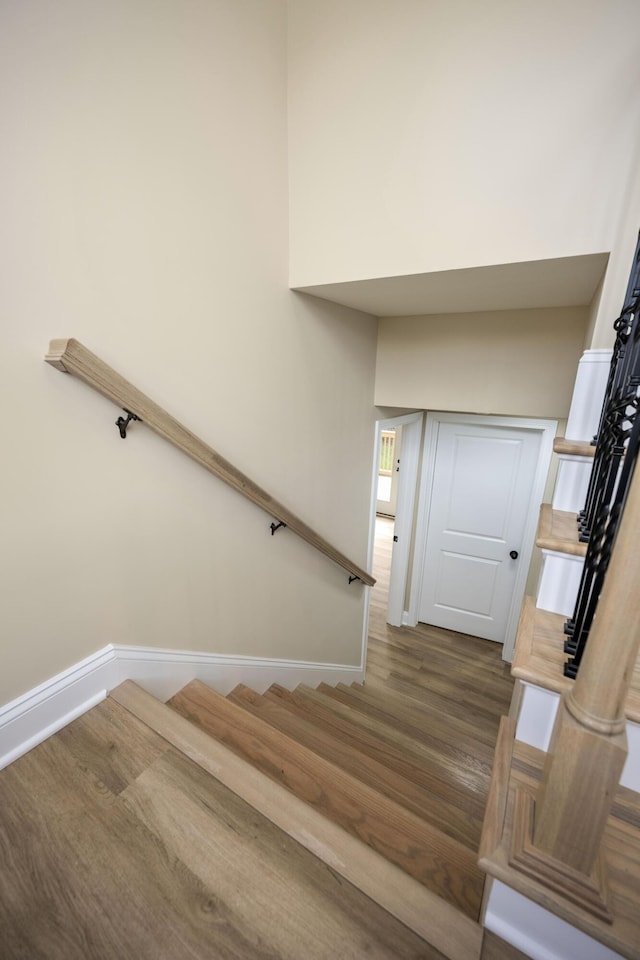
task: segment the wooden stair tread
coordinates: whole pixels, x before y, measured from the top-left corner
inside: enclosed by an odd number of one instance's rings
[[[428,661],[421,660],[417,665],[409,660],[392,645],[373,640],[368,643],[367,656],[367,666],[375,664],[390,674],[409,679],[418,687],[442,696],[450,696],[453,664],[450,656],[439,656],[435,653],[429,657]],[[487,716],[498,723],[504,709],[501,695],[504,691],[504,679],[490,675],[484,678],[482,684],[478,683],[480,664],[474,663],[472,667],[462,658],[456,676],[457,696],[471,709],[479,715]]]
[[[124,794],[127,805],[173,859],[202,883],[204,896],[209,889],[215,894],[216,914],[220,904],[228,907],[228,914],[215,918],[215,928],[234,941],[217,955],[237,956],[238,946],[242,955],[253,956],[257,940],[259,957],[295,954],[320,960],[353,949],[356,954],[379,950],[383,958],[408,957],[417,959],[425,948],[423,941],[396,919],[390,929],[382,915],[387,913],[350,884],[338,883],[315,857],[228,788],[182,754],[172,750],[132,784]],[[242,903],[238,904],[238,890],[242,890]],[[207,916],[206,899],[201,914]],[[357,926],[350,921],[362,917]]]
[[[465,707],[460,713],[466,720],[476,716],[483,724],[486,720],[497,729],[503,708],[502,700],[494,694],[493,689],[486,690],[478,689],[473,693],[473,699],[470,703],[469,697],[472,691],[466,691],[464,687],[464,676],[460,676],[460,697],[456,704]],[[408,681],[416,687],[424,691],[426,697],[433,700],[437,697],[450,703],[449,691],[451,686],[451,676],[439,676],[436,663],[432,666],[423,668],[416,673],[401,670],[393,667],[388,670],[388,677]],[[373,651],[368,659],[368,667],[373,663],[384,669],[384,664],[380,656]]]
[[[533,597],[525,596],[522,607],[512,665],[512,672],[515,677],[533,683],[560,694],[571,688],[573,681],[563,675],[563,666],[568,658],[562,647],[566,639],[563,629],[566,616],[537,608]]]
[[[322,691],[301,685],[295,689],[295,696],[303,701],[309,709],[313,707],[336,718],[341,717],[353,727],[357,727],[370,734],[374,740],[392,748],[386,762],[393,764],[395,751],[399,755],[401,767],[411,779],[413,767],[417,767],[416,775],[422,783],[425,765],[436,776],[447,782],[461,783],[473,790],[486,790],[492,769],[473,755],[464,753],[460,748],[452,748],[450,752],[455,764],[449,761],[439,741],[437,750],[433,748],[423,736],[412,737],[369,714],[358,711],[346,701],[329,698]]]
[[[354,722],[383,724],[392,738],[405,738],[412,743],[417,743],[420,749],[437,758],[437,762],[454,765],[474,775],[491,777],[493,747],[477,741],[464,740],[464,749],[456,737],[446,736],[447,732],[429,725],[428,721],[421,725],[413,719],[410,713],[403,715],[401,708],[397,708],[393,715],[387,711],[386,705],[376,701],[376,697],[359,697],[358,692],[346,687],[330,687],[320,684],[316,692],[330,700],[348,708],[354,715]]]
[[[573,681],[563,675],[563,668],[568,657],[563,648],[566,637],[564,630],[565,616],[538,609],[533,597],[525,597],[523,604],[517,635],[512,670],[515,677],[560,694],[571,688]],[[625,711],[627,719],[640,724],[640,657],[637,658]]]
[[[417,702],[414,697],[416,684],[413,678],[406,678],[390,671],[386,677],[378,677],[373,670],[367,677],[367,689],[373,694],[384,692],[385,698],[394,695],[399,696],[405,700],[411,700],[418,705],[420,714],[426,713],[447,715],[447,724],[455,724],[473,737],[484,740],[493,750],[500,719],[497,714],[492,715],[475,707],[473,703],[463,700],[453,703],[450,698],[440,695],[429,683],[427,678],[420,684],[428,695],[428,703],[421,701]]]
[[[465,745],[466,751],[491,764],[496,737],[460,716],[446,716],[446,730],[443,726],[441,706],[436,699],[431,703],[418,702],[412,698],[406,685],[399,681],[396,685],[397,689],[386,688],[382,699],[381,691],[372,683],[368,681],[366,687],[338,685],[334,688],[321,683],[317,688],[331,698],[341,699],[361,711],[382,719],[392,728],[401,730],[413,737],[438,746],[445,750],[453,737]]]
[[[473,673],[476,677],[478,672],[497,683],[501,683],[501,678],[495,675],[495,652],[486,647],[486,641],[473,642],[474,638],[438,628],[432,628],[438,640],[438,645],[421,635],[429,632],[430,626],[421,624],[419,629],[403,628],[389,628],[389,634],[383,638],[369,637],[368,648],[388,655],[391,660],[397,659],[405,668],[428,669],[434,667],[442,674],[451,676],[452,669],[463,674]],[[424,650],[419,650],[419,639],[424,645]]]
[[[57,737],[75,757],[78,763],[114,795],[119,795],[167,749],[167,745],[143,723],[138,723],[120,704],[103,701],[81,716],[78,722],[70,723],[59,731]]]
[[[504,664],[503,676],[496,675],[495,652],[486,646],[487,641],[481,640],[474,643],[472,638],[438,628],[433,628],[437,641],[430,642],[428,637],[429,629],[427,625],[420,624],[419,629],[403,628],[389,628],[387,635],[382,638],[369,637],[367,655],[373,654],[377,662],[388,665],[392,671],[407,676],[419,675],[437,678],[438,682],[447,681],[448,687],[444,687],[448,694],[459,698],[460,689],[467,685],[471,693],[476,694],[479,686],[481,695],[487,692],[486,705],[495,711],[495,702],[508,697],[511,693],[504,688],[510,685],[508,665]],[[422,642],[425,651],[416,656]],[[413,656],[406,656],[407,652],[413,652]],[[455,687],[451,682],[455,676]]]
[[[623,787],[618,788],[601,848],[607,864],[608,885],[613,923],[607,923],[573,903],[557,890],[552,890],[508,863],[511,849],[516,791],[521,790],[530,795],[536,795],[547,754],[513,739],[512,722],[505,718],[502,724],[496,751],[496,761],[483,833],[480,862],[488,873],[623,956],[636,958],[640,955],[638,937],[638,918],[640,910],[640,794]]]
[[[585,557],[588,544],[578,541],[578,527],[575,513],[568,511],[553,510],[550,504],[542,503],[540,510],[540,515],[536,539],[536,545],[541,548],[577,557]]]
[[[401,806],[257,718],[250,712],[216,693],[195,680],[173,697],[169,704],[193,723],[252,762],[262,772],[358,838],[371,846],[413,877],[442,896],[472,919],[477,919],[483,887],[483,876],[471,851]]]
[[[407,763],[402,764],[391,750],[358,729],[347,724],[329,724],[326,718],[321,718],[319,725],[300,702],[269,691],[258,701],[248,701],[248,707],[253,709],[269,723],[323,757],[404,807],[475,852],[478,847],[484,808],[484,798],[475,796],[468,790],[462,791],[453,784],[440,783],[432,777],[427,777],[428,785],[423,786],[404,774],[409,771],[418,777],[420,770],[415,764],[407,771]],[[392,767],[389,761],[396,759],[396,764]],[[236,702],[241,702],[242,692]]]
[[[481,960],[530,960],[529,956],[515,947],[495,934],[486,927],[484,931]]]
[[[451,960],[479,960],[482,932],[479,925],[373,850],[261,772],[218,740],[143,690],[132,681],[125,681],[109,695],[191,760],[200,766],[327,865],[335,873],[352,883],[373,900]]]
[[[596,447],[587,441],[570,440],[563,437],[556,437],[553,446],[553,451],[557,454],[594,459]]]

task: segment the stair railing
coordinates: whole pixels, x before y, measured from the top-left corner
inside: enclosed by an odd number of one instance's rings
[[[579,667],[594,619],[634,466],[640,447],[640,420],[638,416],[640,375],[640,242],[639,238],[622,312],[614,324],[616,337],[598,432],[595,438],[596,450],[585,505],[578,518],[580,540],[588,544],[574,612],[564,625],[567,638],[564,648],[569,657],[564,669],[565,676],[575,678]]]
[[[45,361],[60,371],[76,376],[123,409],[127,417],[119,417],[116,423],[123,438],[127,436],[127,429],[132,421],[141,421],[156,433],[171,443],[210,472],[275,519],[271,524],[271,533],[282,527],[286,527],[348,572],[350,582],[359,581],[372,587],[375,579],[347,557],[220,455],[124,378],[75,339],[52,339]]]
[[[640,291],[640,242],[639,238],[622,310],[614,325],[616,335],[598,430],[592,442],[596,447],[593,467],[584,508],[579,515],[580,540],[588,543],[601,503],[611,500],[621,458],[624,452],[626,409],[636,398],[640,365],[640,316],[637,308]]]
[[[561,890],[563,895],[590,912],[603,910],[606,921],[614,920],[607,893],[606,865],[602,855],[602,841],[627,755],[625,706],[640,648],[640,623],[638,593],[640,581],[640,558],[637,548],[637,532],[640,527],[640,472],[636,470],[628,485],[625,508],[610,559],[610,568],[579,674],[569,690],[564,693],[559,706],[539,788],[533,803],[527,790],[521,793],[521,823],[513,826],[523,840],[523,870],[553,891]]]

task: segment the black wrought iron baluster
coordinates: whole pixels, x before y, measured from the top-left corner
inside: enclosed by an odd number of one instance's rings
[[[566,640],[565,651],[571,655],[565,667],[565,675],[575,677],[594,618],[628,488],[640,447],[640,419],[638,415],[640,382],[640,241],[639,237],[623,309],[615,324],[616,340],[598,432],[595,456],[584,510],[579,515],[580,539],[589,542],[574,612],[565,625]]]
[[[588,548],[575,617],[575,626],[572,637],[565,645],[565,650],[572,655],[565,665],[565,676],[575,677],[586,645],[591,627],[596,614],[598,600],[603,586],[618,528],[640,450],[640,418],[636,402],[624,460],[613,502],[610,506],[603,505]]]
[[[615,524],[607,506],[603,506],[590,542],[590,548],[585,559],[585,564],[573,621],[573,628],[564,646],[564,651],[571,656],[565,664],[564,675],[574,678],[577,674],[577,669],[587,641],[608,566],[615,529]],[[565,632],[569,633],[569,620],[565,626]]]
[[[629,410],[634,403],[637,387],[631,387],[629,377],[626,383],[619,386],[609,401],[603,422],[600,429],[600,434],[593,466],[592,477],[594,481],[589,512],[579,524],[579,539],[583,542],[589,542],[592,530],[597,516],[602,506],[610,504],[613,499],[621,461],[625,451],[625,444],[630,431],[624,427],[628,420]],[[637,351],[628,350],[629,355]],[[635,358],[640,362],[640,355]]]
[[[593,441],[596,445],[596,453],[586,498],[585,506],[578,516],[581,540],[587,543],[599,505],[600,483],[603,470],[607,468],[608,460],[607,451],[599,449],[611,415],[610,406],[616,396],[620,399],[620,392],[624,390],[634,369],[637,365],[637,357],[634,348],[634,324],[638,322],[636,306],[640,292],[640,240],[636,252],[622,311],[614,324],[616,335],[610,369],[598,431]]]

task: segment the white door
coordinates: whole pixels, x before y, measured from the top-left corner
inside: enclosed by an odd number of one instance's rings
[[[419,621],[504,643],[517,578],[525,531],[531,510],[542,436],[541,431],[496,424],[499,418],[463,417],[458,421],[452,416],[441,419],[435,418],[432,484],[418,616]],[[523,552],[528,559],[531,547]]]

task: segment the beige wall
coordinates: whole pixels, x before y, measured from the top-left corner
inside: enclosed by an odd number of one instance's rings
[[[92,5],[82,0],[8,0],[0,5],[1,210],[0,395],[3,414],[0,579],[1,639],[0,704],[14,697],[110,642],[343,663],[359,663],[364,592],[342,570],[285,531],[269,536],[269,518],[139,425],[122,442],[113,423],[119,411],[85,386],[42,362],[50,337],[76,336],[359,563],[366,561],[374,408],[375,320],[288,291],[285,4],[269,0],[192,0],[188,3],[120,0]]]
[[[612,249],[634,159],[640,110],[640,62],[637,56],[640,6],[635,0],[540,0],[536,3],[464,0],[322,0],[297,0],[290,4],[290,57],[291,285],[300,286],[601,252]]]
[[[596,290],[588,309],[588,315],[584,346],[586,350],[592,348],[595,328],[601,303],[605,278],[607,270]],[[601,344],[601,348],[608,349],[613,343],[613,318],[610,318],[610,342]]]
[[[566,418],[570,404],[578,362],[582,353],[588,314],[587,308],[555,309],[381,319],[379,324],[375,397],[377,405],[419,408],[433,410],[555,418]]]
[[[619,315],[624,304],[626,290],[633,263],[640,225],[640,128],[638,132],[638,149],[636,150],[632,176],[628,182],[625,198],[615,236],[607,271],[605,275],[599,297],[594,299],[592,332],[589,346],[594,349],[612,348],[615,337],[613,323]]]

